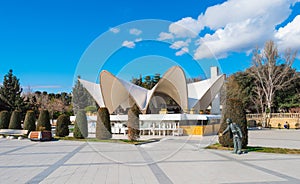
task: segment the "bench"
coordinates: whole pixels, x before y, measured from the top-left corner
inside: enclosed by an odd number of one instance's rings
[[[29,135],[28,136],[29,139],[33,141],[48,141],[52,140],[52,135],[51,131],[31,131]]]
[[[20,136],[27,135],[28,131],[28,130],[11,129],[10,129],[0,129],[0,134],[3,135],[16,136]]]

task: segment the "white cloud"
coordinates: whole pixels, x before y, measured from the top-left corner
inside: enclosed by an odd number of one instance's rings
[[[183,47],[183,48],[176,52],[175,54],[176,56],[180,56],[184,54],[189,52],[189,49],[187,47]]]
[[[186,17],[169,25],[169,33],[162,32],[159,36],[159,40],[170,39],[177,38],[170,48],[177,49],[190,46],[181,38],[191,38],[194,43],[197,47],[194,54],[194,58],[198,59],[216,56],[219,57],[225,57],[232,52],[243,52],[250,53],[253,48],[257,47],[263,47],[264,43],[268,40],[276,38],[278,40],[278,44],[287,45],[291,45],[299,48],[299,27],[297,30],[295,25],[300,25],[298,20],[296,18],[292,23],[277,31],[276,30],[276,26],[280,24],[288,18],[292,11],[290,8],[295,2],[299,2],[300,0],[233,0],[229,0],[224,3],[209,7],[204,13],[199,15],[197,19]],[[206,35],[198,40],[193,39],[197,37],[206,26],[214,32]]]
[[[161,32],[159,35],[159,36],[158,40],[162,41],[163,40],[167,40],[175,38],[174,37],[172,33]]]
[[[254,19],[262,17],[267,17],[270,21],[275,20],[277,24],[278,24],[285,20],[291,12],[289,8],[292,1],[288,0],[250,0],[252,1],[246,0],[229,0],[224,3],[207,8],[205,14],[198,17],[198,21],[202,22],[204,25],[209,27],[214,30],[224,27],[229,23],[236,23],[250,19]]]
[[[142,41],[142,38],[139,38],[135,39],[135,42],[139,42]]]
[[[246,52],[252,49],[258,45],[263,45],[265,39],[271,39],[272,37],[273,29],[265,29],[264,21],[259,19],[257,20],[251,20],[249,19],[243,22],[233,24],[229,24],[223,29],[219,29],[212,35],[208,34],[204,36],[201,40],[198,40],[199,46],[196,50],[194,54],[194,58],[197,59],[208,58],[216,56],[216,57],[221,58],[226,57],[229,52]]]
[[[62,86],[56,85],[39,85],[35,86],[30,86],[30,88],[37,89],[53,89],[62,88]]]
[[[132,48],[136,47],[135,46],[135,43],[133,41],[129,41],[125,40],[122,44],[123,47]]]
[[[289,23],[284,27],[279,28],[277,32],[275,34],[276,42],[277,40],[279,50],[283,51],[284,50],[288,48],[295,49],[299,49],[300,47],[300,15],[299,15],[295,17],[293,21]]]
[[[170,47],[170,48],[175,49],[179,49],[183,47],[188,47],[190,42],[191,42],[191,39],[187,39],[186,41],[177,41],[173,43]]]
[[[204,27],[199,21],[194,19],[190,17],[186,17],[176,22],[171,24],[169,27],[169,32],[175,35],[175,37],[180,38],[184,38],[188,37],[192,38],[196,37],[203,28]]]
[[[291,12],[289,3],[286,3],[286,0],[266,0],[262,2],[261,0],[254,0],[250,1],[244,0],[230,0],[225,3],[208,8],[204,15],[199,15],[199,20],[205,23],[205,25],[212,29],[216,29],[215,33],[210,35],[206,35],[197,43],[200,43],[194,54],[194,58],[198,59],[216,56],[219,57],[226,57],[231,52],[248,52],[256,46],[263,46],[264,42],[274,38],[275,27],[282,22],[289,16]]]
[[[130,34],[138,36],[139,35],[143,32],[142,31],[138,29],[134,28],[130,29],[129,32]]]
[[[116,34],[120,32],[120,29],[118,28],[110,28],[109,31]]]

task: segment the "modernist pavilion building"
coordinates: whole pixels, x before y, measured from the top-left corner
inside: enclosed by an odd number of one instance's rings
[[[104,69],[100,74],[100,84],[93,83],[79,78],[81,83],[93,97],[99,106],[108,108],[110,114],[110,118],[113,125],[112,130],[113,133],[126,133],[127,112],[134,102],[138,107],[142,114],[139,115],[141,132],[153,135],[156,134],[162,135],[171,134],[191,134],[198,135],[209,134],[217,132],[219,128],[220,118],[220,98],[219,93],[225,79],[225,75],[218,75],[218,67],[211,67],[211,78],[193,83],[187,83],[186,77],[183,69],[178,66],[174,66],[168,70],[151,90],[146,89],[116,77]],[[209,106],[210,108],[210,114],[204,114]],[[92,122],[96,118],[90,117]]]

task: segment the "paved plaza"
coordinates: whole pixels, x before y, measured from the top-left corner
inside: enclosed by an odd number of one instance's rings
[[[203,137],[195,136],[189,137],[185,136],[179,137],[174,137],[170,136],[165,138],[158,142],[136,146],[130,144],[98,142],[57,141],[45,142],[33,142],[26,139],[22,140],[16,140],[0,139],[0,183],[113,183],[150,183],[230,183],[300,183],[300,155],[269,154],[265,153],[250,152],[242,155],[237,155],[233,154],[229,151],[211,150],[203,149],[204,147],[217,141],[217,136],[207,136]],[[249,145],[256,146],[264,146],[298,148],[300,149],[300,131],[292,130],[253,130],[249,132]]]

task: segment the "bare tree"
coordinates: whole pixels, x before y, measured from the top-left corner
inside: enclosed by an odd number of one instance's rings
[[[35,94],[37,102],[37,106],[39,107],[39,110],[47,109],[48,108],[48,104],[50,100],[47,93],[43,92],[44,93],[38,93],[36,92]]]
[[[259,86],[259,83],[258,85],[256,80],[255,82],[256,86],[253,89],[254,95],[251,95],[250,98],[251,102],[255,105],[255,110],[256,108],[257,113],[265,111],[264,110],[264,95],[262,90]]]
[[[267,108],[264,108],[264,105],[262,105],[262,111],[265,115],[267,112],[271,112],[274,98],[276,92],[284,88],[288,88],[291,82],[297,78],[296,72],[291,67],[296,57],[297,52],[292,52],[291,49],[287,49],[284,54],[283,58],[280,58],[277,48],[273,41],[268,41],[265,45],[264,49],[261,53],[258,48],[254,49],[252,62],[253,64],[250,71],[251,75],[256,79],[257,83],[256,92],[259,98],[260,104],[265,104]]]
[[[47,108],[50,114],[51,120],[52,122],[54,118],[55,120],[54,115],[54,113],[57,112],[64,112],[65,110],[65,106],[61,99],[52,98],[50,99],[49,99],[47,104],[46,105],[46,110]]]

